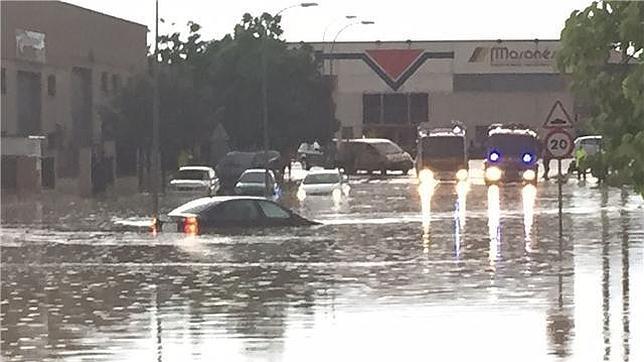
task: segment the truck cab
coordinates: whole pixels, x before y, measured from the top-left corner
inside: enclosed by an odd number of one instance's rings
[[[496,124],[489,127],[486,142],[486,158],[484,162],[485,172],[485,181],[487,185],[503,183],[525,183],[536,184],[537,182],[539,148],[539,143],[536,132],[526,126],[514,124],[506,125]]]
[[[416,167],[417,175],[427,177],[431,175],[433,179],[441,181],[465,181],[468,177],[468,159],[467,154],[465,128],[459,125],[449,128],[440,128],[426,129],[419,126],[417,144]]]

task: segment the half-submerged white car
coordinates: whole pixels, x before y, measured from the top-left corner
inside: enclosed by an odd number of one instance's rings
[[[219,180],[216,175],[215,171],[212,167],[202,166],[186,166],[178,168],[179,170],[170,182],[171,191],[184,192],[188,193],[192,192],[204,195],[215,195],[219,189],[220,185]]]
[[[340,199],[344,196],[348,196],[350,188],[348,184],[348,178],[337,169],[314,169],[305,176],[298,189],[297,194],[297,198],[302,201],[311,196],[330,196],[334,199]]]

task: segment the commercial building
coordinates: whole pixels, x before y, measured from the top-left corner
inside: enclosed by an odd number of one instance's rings
[[[38,190],[40,186],[57,187],[69,180],[73,189],[84,195],[89,195],[96,180],[92,175],[99,161],[103,166],[102,177],[110,180],[114,179],[116,157],[111,124],[101,118],[101,107],[109,107],[110,98],[135,75],[146,70],[146,44],[147,28],[142,25],[62,2],[52,1],[1,1],[2,31],[1,65],[2,69],[1,119],[3,188],[25,184],[20,175],[36,175],[37,180],[29,180],[29,189]],[[22,148],[32,150],[21,157],[39,158],[42,162],[35,162],[33,172],[18,172]],[[37,147],[31,145],[35,139],[42,143]]]
[[[539,130],[556,101],[560,101],[573,121],[581,110],[569,90],[565,79],[556,68],[555,55],[559,46],[558,40],[473,41],[428,41],[313,43],[318,56],[324,59],[324,71],[335,83],[336,118],[341,122],[340,136],[344,138],[357,137],[388,137],[412,149],[415,142],[417,124],[428,121],[430,126],[440,127],[449,126],[454,119],[463,122],[468,129],[468,140],[476,147],[482,143],[489,125],[495,123],[521,123]]]

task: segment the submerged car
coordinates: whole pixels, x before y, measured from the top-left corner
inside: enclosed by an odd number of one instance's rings
[[[189,234],[199,234],[229,228],[270,227],[283,226],[304,226],[320,224],[314,221],[309,220],[270,200],[259,197],[233,196],[215,196],[196,199],[178,207],[168,214],[171,223],[176,223],[177,231]]]
[[[235,185],[234,190],[235,194],[240,195],[259,196],[263,196],[266,194],[266,190],[269,190],[269,194],[274,197],[279,196],[280,189],[274,174],[270,169],[268,172],[268,178],[265,169],[251,169],[244,171]],[[265,185],[268,180],[268,186]]]
[[[336,169],[322,169],[320,170],[314,170],[309,172],[302,181],[297,192],[297,198],[302,201],[311,196],[331,196],[335,199],[339,199],[343,196],[347,196],[349,192],[348,178]]]
[[[488,136],[486,141],[487,155],[484,165],[485,169],[485,181],[487,185],[502,183],[525,183],[536,184],[537,180],[539,147],[539,143],[536,132],[522,125],[499,125],[491,125],[488,131]]]
[[[170,191],[201,193],[205,195],[212,195],[216,194],[220,187],[219,179],[217,177],[214,169],[206,166],[186,166],[181,167],[170,182]]]
[[[446,180],[465,181],[468,176],[468,159],[466,147],[466,140],[464,128],[457,125],[452,128],[436,128],[428,130],[419,129],[417,145],[416,167],[417,175],[425,174],[429,171],[435,180]]]
[[[266,156],[268,156],[268,165],[270,170],[278,170],[281,166],[281,157],[279,152],[270,150],[266,154],[262,151],[258,152],[247,152],[233,151],[228,153],[216,166],[216,172],[221,181],[221,187],[227,191],[232,191],[243,172],[249,169],[264,167],[266,161]]]

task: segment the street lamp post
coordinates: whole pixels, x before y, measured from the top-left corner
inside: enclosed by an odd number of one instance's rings
[[[158,219],[159,199],[158,201],[159,179],[160,174],[159,169],[160,164],[159,159],[159,100],[158,77],[158,37],[159,21],[158,0],[155,1],[155,33],[154,56],[152,64],[152,87],[153,91],[152,98],[152,149],[151,154],[152,168],[152,174],[150,178],[152,191],[152,213],[154,225],[152,225],[156,231],[160,224]]]
[[[261,56],[262,78],[262,108],[263,130],[264,163],[265,169],[265,188],[264,192],[266,197],[270,196],[271,191],[269,187],[269,157],[268,153],[269,147],[268,116],[268,93],[267,60],[266,51],[267,53],[268,34],[269,36],[268,28],[265,27],[261,45]],[[302,8],[318,6],[318,3],[312,2],[305,2],[303,3],[295,4],[287,7],[277,12],[275,16],[278,16],[286,10],[297,7],[304,7]]]
[[[346,25],[337,32],[335,37],[334,37],[329,55],[330,59],[330,72],[331,78],[333,75],[333,56],[334,48],[336,41],[341,33],[348,28],[354,25],[372,25],[376,23],[373,21],[368,21],[362,20],[364,21],[357,21],[350,23]]]
[[[349,23],[340,29],[336,34],[331,45],[331,49],[329,55],[329,73],[331,82],[333,82],[332,94],[335,94],[336,83],[333,78],[333,63],[334,57],[333,59],[334,48],[336,41],[341,33],[348,28],[354,25],[372,25],[376,22],[367,20],[362,21],[357,21]],[[340,140],[342,135],[342,130],[340,130],[340,134],[337,138],[336,148],[338,148],[340,144]],[[332,117],[335,118],[335,115]]]
[[[337,19],[327,25],[324,30],[322,38],[323,51],[327,50],[326,49],[325,38],[326,40],[326,34],[330,27],[337,22]],[[345,18],[343,19],[352,20],[357,18],[357,16],[353,15],[347,15],[343,17]]]

